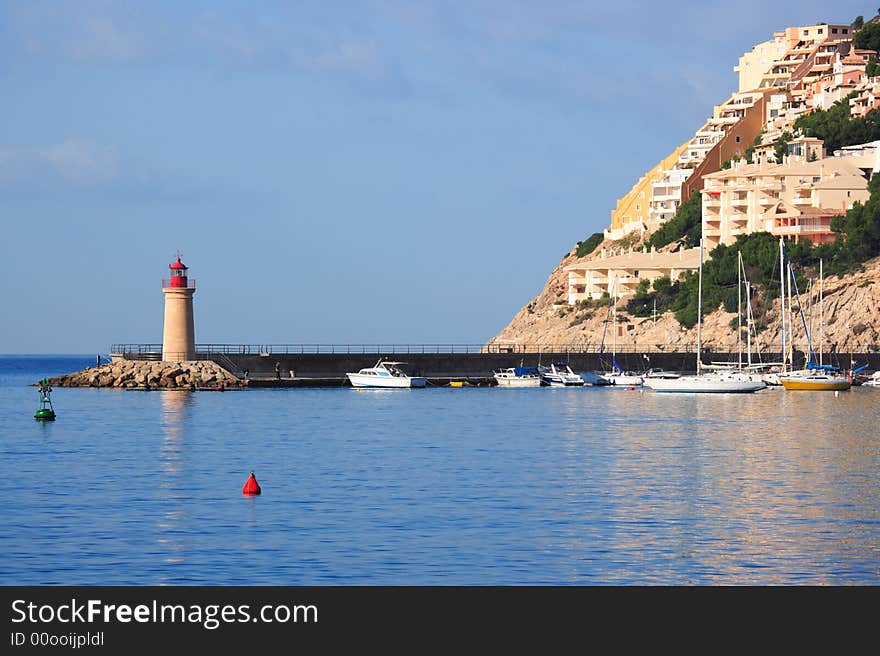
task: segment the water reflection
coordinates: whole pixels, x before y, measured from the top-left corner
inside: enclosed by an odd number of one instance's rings
[[[880,395],[858,390],[838,396],[821,393],[787,393],[777,389],[749,396],[636,394],[619,390],[596,390],[583,395],[560,397],[555,409],[566,418],[562,435],[568,455],[566,503],[576,503],[586,511],[570,527],[572,532],[556,547],[583,553],[583,557],[620,577],[619,582],[736,583],[839,583],[842,575],[833,564],[853,560],[853,553],[870,554],[880,518],[880,492],[876,483],[878,459],[876,416]],[[583,569],[572,576],[590,574]]]
[[[162,472],[160,485],[159,497],[163,507],[162,515],[158,524],[157,539],[164,562],[171,564],[183,563],[186,559],[187,545],[183,538],[187,533],[186,525],[188,517],[185,506],[180,502],[184,497],[187,486],[185,479],[187,460],[185,436],[191,418],[194,401],[194,394],[188,391],[160,391],[162,412],[161,416],[162,440],[159,454]],[[162,577],[164,583],[170,579],[167,575]]]

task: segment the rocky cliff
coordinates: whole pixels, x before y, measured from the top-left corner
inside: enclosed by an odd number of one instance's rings
[[[576,258],[574,250],[560,262],[550,275],[542,291],[515,315],[509,324],[488,342],[500,346],[512,345],[520,351],[546,350],[553,345],[568,345],[587,349],[598,348],[602,341],[608,315],[607,304],[596,303],[591,309],[567,305],[567,266],[595,258],[603,247],[615,247],[614,242],[606,242],[585,258]],[[829,352],[873,352],[880,348],[880,257],[865,264],[864,271],[842,277],[826,277],[824,283],[824,351]],[[632,317],[623,309],[627,302],[625,297],[617,306],[617,319],[613,326],[610,322],[605,340],[608,349],[614,339],[621,350],[683,350],[696,346],[696,327],[687,330],[679,324],[672,313],[659,314],[656,319]],[[704,346],[717,351],[737,351],[736,315],[718,309],[703,319],[702,340]],[[761,350],[779,351],[781,343],[779,303],[778,298],[766,308],[758,338]],[[796,347],[805,351],[804,332],[797,318],[795,334]],[[817,306],[813,315],[814,348],[818,348],[819,316]]]

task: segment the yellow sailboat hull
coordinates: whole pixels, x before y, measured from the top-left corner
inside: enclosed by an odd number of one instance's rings
[[[787,390],[829,391],[837,391],[850,389],[851,385],[850,381],[843,379],[816,379],[812,380],[808,377],[800,378],[793,378],[787,379],[780,376],[780,381],[783,387]]]

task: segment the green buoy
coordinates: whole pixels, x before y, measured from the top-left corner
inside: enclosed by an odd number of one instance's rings
[[[44,379],[39,382],[40,407],[35,413],[34,418],[39,421],[53,421],[57,418],[51,402],[50,395],[52,389],[49,385],[47,379]]]

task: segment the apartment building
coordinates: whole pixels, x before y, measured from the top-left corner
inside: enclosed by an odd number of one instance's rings
[[[735,163],[732,168],[706,175],[702,201],[702,228],[705,246],[710,250],[719,244],[732,244],[738,235],[761,231],[816,243],[833,241],[835,235],[830,228],[831,218],[844,214],[856,202],[864,202],[869,196],[867,188],[868,177],[876,164],[876,155],[855,152],[826,158],[821,139],[802,137],[792,141],[782,164],[769,162],[756,150],[755,164]]]
[[[614,253],[602,248],[599,258],[588,262],[571,265],[564,269],[568,274],[568,304],[573,305],[581,300],[602,298],[605,293],[619,298],[634,293],[637,286],[642,280],[654,280],[662,276],[667,276],[673,281],[687,271],[695,271],[699,266],[699,247],[675,252],[658,252],[653,249],[649,252],[633,251],[619,251]]]
[[[784,31],[775,32],[772,39],[754,46],[751,51],[742,55],[733,70],[739,74],[739,81],[738,90],[742,92],[757,89],[765,75],[769,70],[773,63],[783,57],[791,46],[786,38]]]
[[[687,143],[678,147],[641,177],[633,187],[622,197],[618,200],[615,208],[611,213],[611,226],[603,231],[605,239],[618,240],[634,231],[644,232],[648,229],[653,183],[661,178],[666,170],[672,168],[679,159]]]
[[[850,112],[852,116],[862,118],[870,111],[880,106],[880,76],[874,78],[870,78],[866,80],[864,85],[858,94],[849,100]]]

